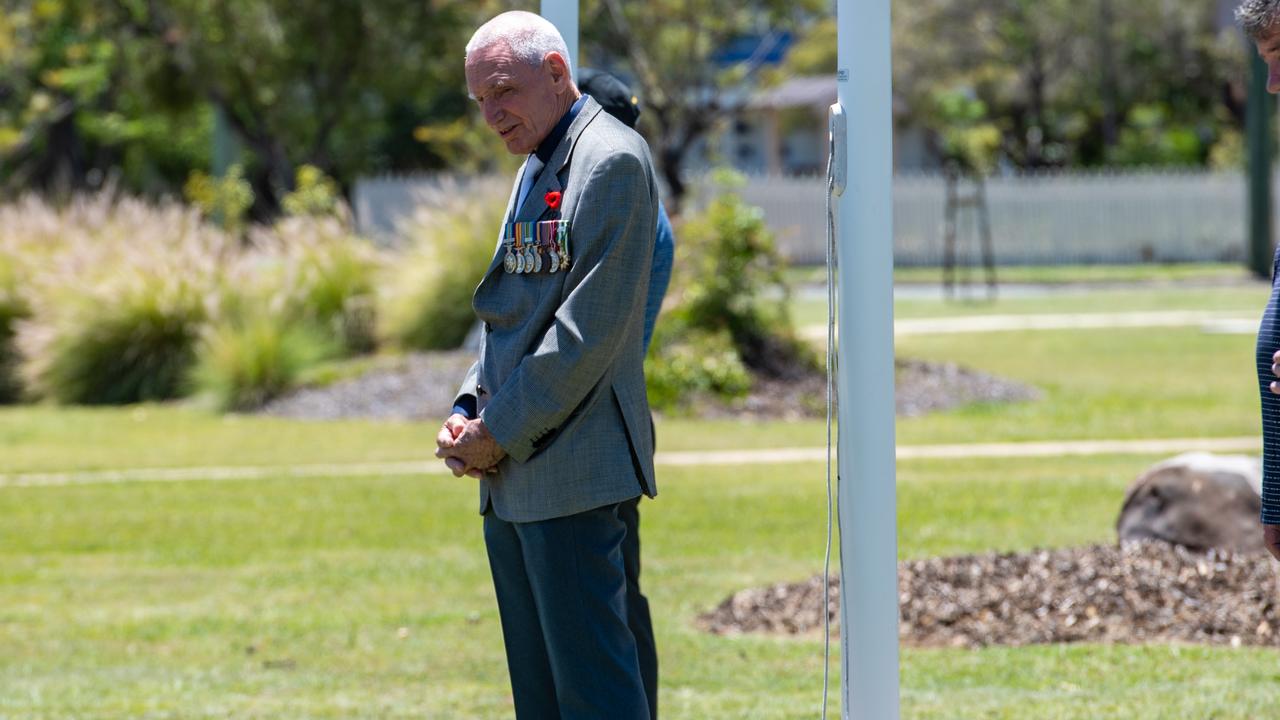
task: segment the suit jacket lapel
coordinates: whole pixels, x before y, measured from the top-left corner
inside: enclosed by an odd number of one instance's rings
[[[571,156],[573,148],[585,127],[603,110],[593,98],[588,97],[583,106],[556,148],[541,175],[530,191],[516,218],[517,221],[525,221],[538,220],[547,209],[545,198],[546,192],[562,190],[559,174],[567,164]]]
[[[555,150],[537,182],[531,189],[515,221],[537,220],[546,210],[545,194],[552,190],[563,190],[559,176],[571,157],[573,148],[585,127],[602,111],[602,107],[589,96]],[[502,265],[505,255],[502,245],[502,233],[506,227],[500,227],[497,247],[493,258],[480,283],[481,288]],[[524,165],[516,175],[511,197],[504,215],[504,223],[511,217],[517,198],[524,170]]]
[[[503,224],[499,228],[494,257],[484,274],[481,282],[502,265],[505,254],[503,247],[503,236],[505,225],[512,216],[524,171],[528,161],[528,159],[517,173],[509,201],[503,216]]]

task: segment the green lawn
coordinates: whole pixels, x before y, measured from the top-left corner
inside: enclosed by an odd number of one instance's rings
[[[510,718],[500,637],[471,481],[440,476],[340,477],[0,488],[0,718]],[[806,578],[820,570],[825,536],[824,467],[807,464],[660,469],[661,498],[643,506],[646,580],[657,623],[663,672],[662,709],[665,718],[813,718],[822,686],[819,638],[707,637],[692,626],[695,616],[744,586]],[[899,354],[964,364],[1035,384],[1047,394],[1040,403],[972,408],[898,422],[900,442],[909,444],[1046,439],[1257,435],[1257,401],[1252,380],[1252,338],[1182,328],[975,334],[900,338]],[[1270,718],[1280,700],[1279,656],[1270,650],[1178,646],[1116,647],[1082,645],[980,650],[902,649],[902,716],[909,718]],[[250,417],[222,417],[180,406],[116,409],[9,408],[0,411],[0,473],[149,466],[257,465],[428,459],[435,427],[409,423],[309,423]],[[899,556],[903,558],[1113,541],[1115,516],[1126,484],[1157,457],[1105,456],[1037,459],[918,460],[899,463]],[[659,423],[660,450],[816,445],[823,441],[823,423],[749,423],[671,419]]]
[[[1269,286],[1261,281],[1221,286],[1204,286],[1178,287],[1167,285],[1152,287],[1087,291],[1079,288],[1052,291],[1028,296],[998,297],[995,302],[944,302],[940,299],[901,297],[896,301],[894,311],[896,319],[906,319],[1016,314],[1055,314],[1172,311],[1208,311],[1228,313],[1245,318],[1260,318],[1268,297]],[[819,293],[818,297],[797,294],[790,305],[793,323],[800,328],[826,325],[828,314],[825,295]]]
[[[1232,281],[1249,277],[1250,273],[1239,263],[1193,263],[1161,264],[1102,265],[1002,266],[997,268],[998,281],[1005,283],[1061,284],[1076,283],[1106,284],[1113,283],[1138,283]],[[942,277],[941,267],[895,267],[894,272],[895,283],[940,284]],[[825,282],[826,268],[821,266],[796,266],[786,270],[787,279],[793,284]],[[983,280],[981,268],[974,268],[970,270],[973,279],[979,282]]]
[[[396,717],[497,718],[510,716],[499,632],[470,483],[446,478],[390,477],[295,481],[158,483],[48,488],[10,488],[0,493],[0,647],[0,717]],[[692,619],[734,590],[761,583],[804,578],[820,570],[824,519],[822,467],[815,465],[665,470],[661,500],[644,505],[646,574],[663,654],[663,713],[670,718],[812,718],[820,687],[819,639],[717,638],[696,631]],[[1275,700],[1275,654],[1267,651],[1182,648],[1051,648],[968,650],[903,650],[904,717],[1130,717],[1137,707],[1165,717],[1249,716]],[[1152,458],[1116,457],[1066,461],[905,462],[900,470],[901,557],[1108,541],[1123,485]]]

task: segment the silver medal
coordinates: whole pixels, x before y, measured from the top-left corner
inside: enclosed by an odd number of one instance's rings
[[[534,254],[532,248],[526,248],[523,256],[524,264],[524,273],[530,273],[535,272],[534,265]]]
[[[558,272],[560,258],[553,246],[549,251],[549,272],[553,274]]]
[[[518,251],[515,253],[516,265],[515,274],[523,274],[526,270],[524,256],[523,252]]]
[[[509,274],[515,272],[517,264],[516,258],[511,249],[510,244],[507,244],[507,251],[503,263],[505,272]]]
[[[533,272],[536,273],[541,272],[543,265],[543,261],[540,250],[539,248],[533,248]]]

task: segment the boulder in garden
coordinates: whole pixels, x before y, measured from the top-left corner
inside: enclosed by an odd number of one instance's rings
[[[1143,540],[1159,540],[1197,550],[1218,549],[1248,553],[1263,552],[1260,522],[1261,461],[1256,457],[1202,453],[1186,453],[1154,465],[1139,476],[1128,488],[1116,525],[1120,542]]]

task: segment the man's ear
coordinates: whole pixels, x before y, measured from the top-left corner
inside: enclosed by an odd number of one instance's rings
[[[548,68],[557,91],[563,90],[566,83],[572,82],[569,71],[566,59],[558,52],[552,51],[545,56],[544,63]]]

